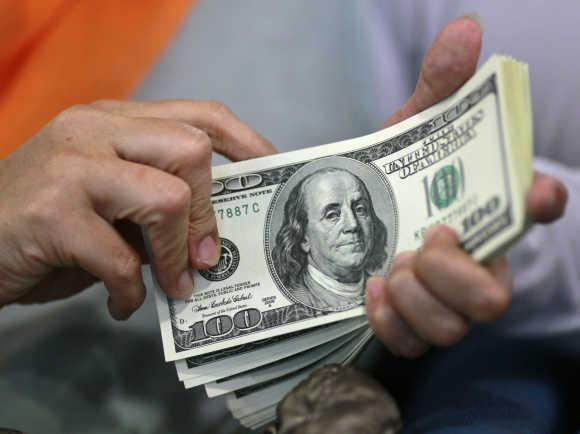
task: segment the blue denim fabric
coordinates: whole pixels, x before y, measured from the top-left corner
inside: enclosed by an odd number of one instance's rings
[[[433,349],[420,359],[411,361],[393,357],[384,351],[381,355],[376,343],[370,350],[373,361],[369,366],[367,354],[363,368],[380,380],[395,397],[401,408],[404,428],[402,434],[549,434],[573,433],[578,426],[572,424],[575,413],[568,402],[574,374],[573,364],[554,349],[540,341],[508,339],[492,335],[483,330],[476,330],[458,345],[444,349]]]

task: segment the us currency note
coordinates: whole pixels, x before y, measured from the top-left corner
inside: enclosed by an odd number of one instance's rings
[[[271,407],[273,402],[278,402],[297,384],[305,379],[316,369],[329,364],[341,364],[350,362],[366,344],[372,335],[371,331],[367,329],[359,340],[353,345],[343,345],[339,350],[332,353],[323,359],[316,362],[312,366],[294,371],[272,381],[259,384],[239,390],[227,395],[226,402],[229,409],[236,418],[241,419],[249,416],[255,413]]]
[[[211,398],[229,393],[243,388],[273,380],[290,373],[307,367],[323,359],[344,345],[348,344],[352,345],[355,340],[360,340],[369,328],[367,328],[362,331],[352,332],[342,338],[338,338],[322,344],[309,350],[303,351],[294,355],[280,359],[268,364],[262,365],[253,369],[219,379],[213,382],[205,384],[207,396]],[[187,379],[184,383],[187,389]]]
[[[275,419],[277,406],[269,403],[278,402],[289,392],[315,370],[329,364],[346,364],[351,363],[353,359],[362,349],[371,337],[373,333],[367,329],[363,336],[353,345],[345,345],[336,352],[332,353],[323,360],[308,368],[280,378],[278,381],[248,388],[243,391],[236,396],[236,392],[228,395],[225,402],[232,413],[244,426],[255,429]],[[265,402],[262,398],[269,400]]]
[[[346,335],[366,327],[367,323],[365,318],[354,318],[335,324],[331,324],[299,333],[271,338],[264,342],[260,341],[253,344],[247,344],[229,349],[177,361],[176,366],[179,379],[184,382],[184,387],[189,388],[204,384],[246,371],[274,362],[304,351],[310,350],[323,344],[341,338]]]
[[[425,230],[441,222],[457,230],[464,249],[479,261],[495,254],[522,233],[525,223],[524,195],[531,181],[531,141],[527,73],[520,63],[496,56],[489,61],[453,96],[431,108],[393,127],[356,139],[214,168],[212,200],[221,239],[221,259],[214,268],[195,272],[196,287],[192,296],[185,301],[170,300],[160,291],[156,292],[165,357],[168,361],[198,356],[359,316],[364,315],[364,284],[369,275],[386,273],[398,252],[420,248]]]

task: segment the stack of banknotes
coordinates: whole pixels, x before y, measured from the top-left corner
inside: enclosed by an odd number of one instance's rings
[[[463,248],[480,262],[501,252],[526,230],[525,194],[532,181],[532,142],[531,109],[527,66],[510,58],[494,55],[460,90],[442,102],[405,121],[369,136],[214,168],[212,199],[221,238],[221,259],[213,269],[194,271],[195,287],[192,297],[183,301],[170,300],[157,288],[157,305],[166,361],[175,362],[179,380],[188,388],[204,385],[209,397],[224,396],[233,415],[245,426],[258,427],[274,419],[277,403],[313,371],[329,363],[349,363],[362,350],[372,335],[365,318],[364,288],[367,277],[386,273],[398,252],[420,248],[424,232],[434,224],[447,224],[459,233]]]

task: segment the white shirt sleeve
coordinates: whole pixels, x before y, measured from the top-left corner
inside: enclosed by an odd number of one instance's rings
[[[566,335],[570,333],[580,333],[580,170],[547,159],[537,158],[534,164],[537,170],[560,179],[565,185],[568,191],[568,202],[564,216],[555,223],[546,225],[536,224],[515,246],[508,254],[508,260],[514,275],[514,286],[513,300],[507,313],[497,324],[495,329],[505,333],[528,336],[543,336]]]

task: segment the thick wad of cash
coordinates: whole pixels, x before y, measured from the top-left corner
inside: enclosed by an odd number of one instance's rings
[[[365,318],[364,287],[368,276],[387,273],[397,252],[420,248],[424,232],[434,224],[446,224],[458,232],[464,249],[479,261],[504,251],[526,228],[525,195],[532,181],[532,142],[531,109],[527,66],[507,57],[494,56],[455,94],[427,110],[390,128],[359,138],[214,168],[212,199],[221,238],[221,261],[213,268],[194,272],[196,286],[192,296],[183,302],[169,299],[157,288],[156,299],[166,361],[175,361],[179,380],[188,388],[204,385],[209,397],[224,396],[233,415],[246,427],[259,427],[274,419],[277,403],[311,372],[327,364],[348,364],[364,347],[372,335]]]

